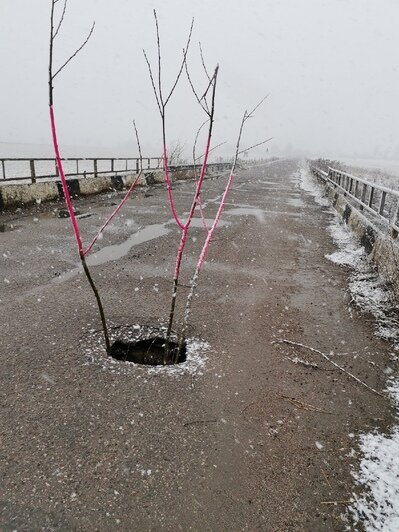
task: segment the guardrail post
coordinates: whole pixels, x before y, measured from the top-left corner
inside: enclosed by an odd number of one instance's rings
[[[5,163],[4,159],[1,160],[2,166],[2,171],[3,179],[6,179],[5,167]]]
[[[56,160],[54,161],[55,167],[55,176],[58,177],[59,177],[59,173],[58,166]]]
[[[148,158],[147,163],[147,168],[150,169],[151,167],[151,160],[152,159]]]
[[[98,175],[98,168],[97,159],[93,159],[94,176],[95,177],[99,176]]]
[[[366,196],[367,190],[367,185],[365,184],[363,184],[363,188],[361,198],[361,202],[364,203],[365,203]],[[364,210],[363,205],[360,205],[360,210]]]
[[[30,168],[32,184],[36,182],[35,163],[34,159],[31,159],[30,162]]]
[[[379,208],[378,212],[379,212],[380,215],[383,215],[384,208],[385,206],[386,197],[386,193],[387,192],[383,191],[381,197]]]
[[[111,162],[111,172],[114,172],[114,160],[112,157]]]
[[[371,187],[369,201],[368,200],[368,205],[371,209],[372,207],[372,205],[374,197],[374,187]]]
[[[390,219],[391,230],[391,234],[392,238],[396,239],[398,236],[398,231],[397,226],[399,211],[399,198],[398,200],[397,198],[395,206],[394,204],[393,214]]]
[[[79,162],[77,158],[76,160],[76,172],[78,176],[79,174]]]
[[[139,173],[139,159],[136,159],[136,173]]]

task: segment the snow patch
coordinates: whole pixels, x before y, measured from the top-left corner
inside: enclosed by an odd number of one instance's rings
[[[331,207],[329,200],[325,198],[321,187],[317,185],[316,179],[311,173],[307,165],[300,168],[297,174],[299,179],[300,187],[306,192],[312,196],[317,204],[324,207]]]
[[[396,532],[399,528],[399,462],[397,458],[399,454],[399,426],[395,426],[390,434],[386,435],[375,432],[360,436],[360,446],[363,456],[358,471],[352,473],[357,483],[367,488],[366,492],[359,497],[354,494],[355,500],[349,509],[355,523],[361,523],[366,531],[373,531]],[[399,406],[399,381],[392,381],[387,388],[392,399],[395,403],[398,410]]]
[[[131,362],[119,361],[105,355],[104,340],[102,330],[91,330],[82,338],[81,342],[85,357],[85,365],[94,364],[101,367],[103,370],[112,372],[113,374],[134,375],[138,378],[144,377],[147,375],[156,375],[179,376],[188,374],[195,375],[203,375],[202,371],[208,358],[207,355],[210,350],[210,345],[206,342],[197,338],[188,338],[186,342],[186,361],[177,365],[153,366],[139,365]],[[109,327],[109,334],[111,343],[118,339],[128,341],[132,341],[140,339],[150,338],[149,328],[135,324],[118,327]],[[160,336],[164,335],[166,331],[164,327],[159,327],[158,332]],[[154,329],[156,328],[152,328],[152,336]]]
[[[399,530],[399,460],[399,426],[394,426],[389,434],[382,434],[376,431],[361,435],[358,442],[362,456],[358,469],[352,473],[356,483],[364,489],[360,497],[353,493],[354,500],[347,509],[355,525],[359,525],[367,531],[376,531],[393,532]],[[325,257],[335,263],[350,268],[349,289],[353,303],[363,312],[372,314],[376,322],[376,335],[393,342],[395,350],[399,349],[398,319],[393,303],[391,293],[381,278],[373,268],[364,250],[357,242],[345,225],[335,216],[328,229],[339,250]],[[396,407],[399,419],[399,381],[391,379],[387,387],[389,393]]]
[[[363,312],[371,314],[376,319],[375,331],[378,336],[386,340],[390,340],[399,346],[399,324],[397,312],[394,305],[391,292],[384,281],[372,266],[362,246],[360,246],[347,227],[335,216],[328,229],[339,250],[325,257],[329,260],[340,265],[350,267],[349,290],[354,304]]]

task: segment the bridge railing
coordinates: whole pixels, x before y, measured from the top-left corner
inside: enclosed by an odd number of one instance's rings
[[[31,184],[41,180],[60,180],[55,158],[0,158],[0,182],[5,183],[11,181],[29,181]],[[133,172],[138,173],[140,168],[140,158],[64,158],[62,161],[66,177],[83,177],[92,176],[96,177],[109,174],[113,174]],[[144,171],[153,171],[162,169],[162,157],[152,157],[150,158],[143,158],[143,167]],[[230,168],[231,163],[208,163],[207,168],[209,172],[223,171]],[[170,166],[170,170],[193,170],[195,165],[177,165]]]
[[[44,179],[55,179],[59,178],[58,169],[54,158],[0,158],[0,177],[1,181],[28,180],[32,183]],[[140,158],[65,158],[62,159],[66,177],[92,176],[97,177],[97,176],[121,172],[138,172],[140,165]],[[162,158],[143,158],[143,168],[146,170],[154,170],[162,168]]]
[[[329,167],[327,172],[315,167],[311,167],[311,170],[314,175],[329,183],[334,187],[341,190],[344,196],[348,196],[357,204],[360,211],[367,211],[380,220],[386,226],[390,229],[393,237],[396,238],[399,233],[399,191],[394,190],[358,177],[343,171]]]

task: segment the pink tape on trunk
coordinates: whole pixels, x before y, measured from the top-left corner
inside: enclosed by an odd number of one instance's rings
[[[131,193],[136,187],[138,183],[141,176],[141,171],[140,173],[130,187],[122,200],[109,217],[104,223],[99,230],[97,234],[93,239],[84,252],[85,257],[89,253],[94,245],[97,241],[101,234],[107,226],[112,220],[123,206],[128,199]]]
[[[197,182],[196,190],[195,194],[190,211],[184,226],[188,228],[190,224],[193,217],[194,213],[200,194],[203,182],[207,164],[210,148],[211,139],[211,135],[208,135],[207,143],[204,155],[204,159],[202,164],[199,178]]]
[[[194,215],[195,209],[200,197],[200,194],[206,168],[206,166],[210,148],[211,137],[209,135],[204,156],[204,160],[201,169],[199,179],[198,179],[195,193],[188,217],[184,225],[180,226],[182,230],[182,234],[178,250],[176,259],[175,268],[174,279],[178,279],[179,277],[181,263],[187,238],[188,230]],[[207,230],[206,225],[204,218],[203,221]]]
[[[221,200],[219,206],[216,216],[212,225],[208,232],[208,234],[201,252],[197,265],[197,269],[198,273],[201,270],[205,257],[207,251],[214,232],[217,226],[225,204],[227,196],[232,184],[234,176],[234,171],[231,171],[226,187]]]
[[[53,142],[56,158],[57,165],[60,176],[63,189],[64,195],[71,221],[78,249],[80,255],[83,255],[83,248],[79,229],[75,214],[73,208],[67,184],[59,151],[56,129],[53,106],[50,106],[50,117],[52,134]]]
[[[209,231],[206,221],[202,203],[200,194],[198,198],[198,203],[200,212],[201,220],[204,228],[208,233]]]
[[[178,226],[183,230],[184,226],[180,220],[177,214],[174,203],[169,174],[167,158],[167,151],[166,146],[164,143],[163,154],[163,163],[165,180],[167,188],[169,202],[172,214]]]

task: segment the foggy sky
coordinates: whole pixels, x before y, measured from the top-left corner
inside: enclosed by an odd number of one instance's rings
[[[55,81],[55,106],[61,145],[88,146],[129,156],[137,155],[131,121],[136,119],[145,155],[158,155],[161,151],[160,121],[142,53],[144,47],[156,65],[156,45],[152,9],[157,8],[160,24],[164,62],[165,90],[169,87],[177,70],[191,19],[195,18],[194,34],[189,57],[190,70],[200,90],[206,86],[198,51],[198,40],[202,43],[207,64],[211,69],[220,64],[214,143],[229,142],[217,152],[224,156],[231,152],[243,110],[253,107],[266,93],[271,95],[246,129],[242,147],[273,136],[269,154],[294,153],[399,158],[399,76],[397,54],[399,47],[399,1],[392,0],[155,0],[151,2],[131,0],[69,0],[69,7],[55,50],[55,66],[60,65],[84,39],[94,19],[97,25],[89,44]],[[50,0],[0,0],[0,142],[50,144],[47,77]],[[189,153],[197,128],[204,119],[184,78],[168,113],[167,128],[169,141],[181,140]],[[266,148],[253,152],[258,156],[266,156]]]

